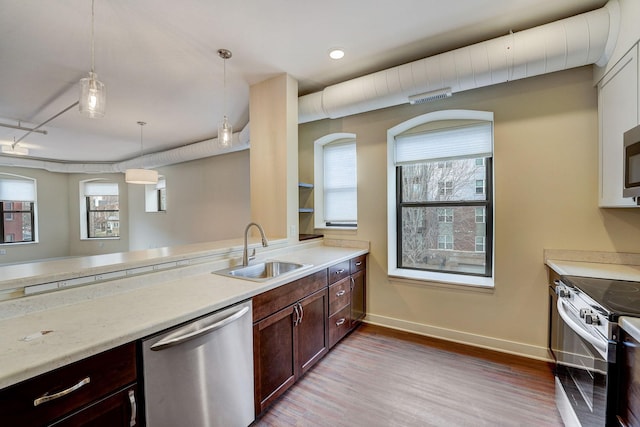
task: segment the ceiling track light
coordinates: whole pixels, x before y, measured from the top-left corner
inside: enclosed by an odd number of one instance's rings
[[[233,129],[225,112],[222,122],[218,125],[218,136],[217,140],[218,146],[222,149],[230,148],[233,144]],[[217,52],[219,56],[223,59],[224,76],[223,87],[223,111],[226,111],[226,60],[232,58],[232,52],[226,49],[219,49]]]
[[[143,127],[146,123],[138,120],[137,124],[140,125],[140,152],[141,168],[137,169],[127,169],[125,172],[125,182],[132,184],[158,184],[158,173],[156,170],[144,169],[143,142]]]
[[[79,109],[81,113],[91,118],[96,118],[103,117],[105,113],[106,101],[106,92],[105,85],[97,79],[97,75],[94,69],[94,4],[95,0],[92,0],[91,19],[91,70],[89,76],[80,80],[80,90]]]

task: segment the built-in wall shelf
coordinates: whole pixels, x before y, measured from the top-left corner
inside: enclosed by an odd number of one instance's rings
[[[321,238],[324,236],[321,234],[300,234],[299,237],[299,241],[301,241],[313,239],[317,238]]]
[[[309,189],[313,188],[313,184],[301,182],[298,183],[299,188],[307,188]]]
[[[299,208],[299,213],[313,213],[314,211],[314,209],[312,208]]]

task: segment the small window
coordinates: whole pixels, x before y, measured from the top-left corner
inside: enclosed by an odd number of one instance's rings
[[[438,208],[438,221],[441,222],[445,222],[449,223],[453,222],[453,209],[451,208]]]
[[[483,236],[476,236],[475,241],[475,252],[485,252],[485,237]]]
[[[167,209],[167,204],[166,181],[165,177],[160,176],[157,184],[149,184],[145,185],[145,212],[165,212]]]
[[[475,193],[478,194],[484,194],[485,188],[485,181],[482,179],[478,179],[480,180],[476,180],[475,189]]]
[[[120,238],[119,199],[118,184],[102,180],[81,181],[81,218],[82,238],[89,239],[112,238]]]
[[[0,223],[0,231],[2,238],[0,244],[7,243],[12,243],[35,242],[36,238],[35,227],[36,229],[36,181],[33,179],[10,174],[0,174],[0,217],[3,219]]]
[[[486,221],[486,212],[484,207],[478,207],[480,208],[475,208],[475,222],[478,223],[485,223]]]
[[[314,142],[314,202],[315,228],[357,228],[357,174],[356,143],[354,134],[330,134]]]
[[[451,235],[442,235],[438,236],[438,249],[445,250],[452,250],[453,248],[453,236]]]

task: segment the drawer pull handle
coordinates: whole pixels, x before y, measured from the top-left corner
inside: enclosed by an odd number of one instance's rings
[[[34,400],[34,406],[38,406],[45,403],[65,396],[79,389],[85,385],[90,383],[90,377],[87,377],[82,380],[76,384],[66,389],[54,394],[49,395],[48,393]]]
[[[359,261],[355,263],[355,266],[359,266],[362,265],[362,262]]]
[[[340,297],[346,294],[346,290],[342,289],[344,290],[341,290],[338,292],[336,294],[337,297]]]
[[[339,319],[336,323],[336,326],[340,326],[344,324],[346,320],[345,318],[343,318]]]
[[[343,269],[339,269],[341,270],[337,270],[335,273],[339,275],[340,274],[344,273],[346,271]]]
[[[133,390],[129,390],[128,394],[130,402],[131,408],[131,410],[130,427],[134,427],[136,425],[137,413],[137,407],[135,398],[135,394]]]

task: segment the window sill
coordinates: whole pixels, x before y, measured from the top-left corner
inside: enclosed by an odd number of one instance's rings
[[[93,238],[83,237],[79,240],[86,241],[95,241],[114,240],[119,240],[122,238],[120,237],[95,237]]]
[[[356,227],[340,226],[322,226],[320,227],[315,227],[315,229],[322,230],[348,230],[357,231],[357,225]]]
[[[391,279],[401,282],[416,283],[443,288],[460,289],[462,286],[471,290],[492,292],[494,288],[494,278],[455,274],[399,269],[390,270],[387,276]]]

